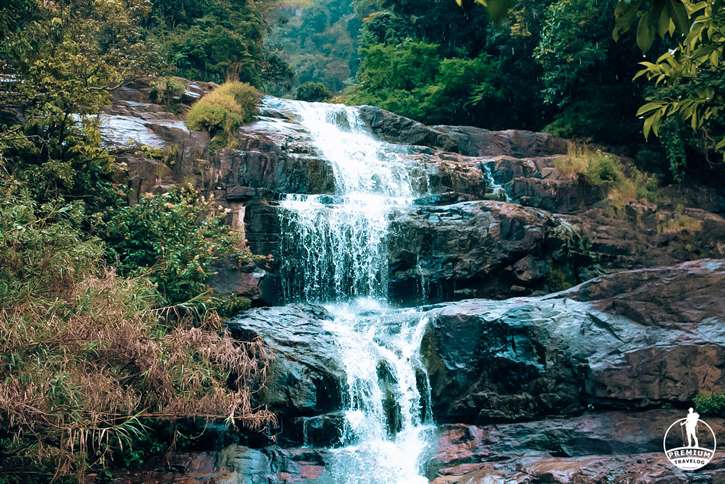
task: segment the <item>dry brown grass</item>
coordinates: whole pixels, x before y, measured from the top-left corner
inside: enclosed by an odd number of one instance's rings
[[[620,159],[613,155],[585,145],[569,143],[568,154],[555,160],[555,168],[565,176],[570,178],[583,177],[590,184],[597,187],[604,187],[607,191],[607,198],[612,208],[619,209],[632,202],[645,200],[652,201],[656,198],[657,184],[656,178],[632,166],[625,166]]]
[[[670,214],[660,213],[658,216],[658,223],[657,227],[658,233],[668,235],[675,235],[683,233],[695,234],[703,229],[704,225],[704,221],[686,214],[683,206],[677,206],[674,213]]]
[[[103,464],[115,450],[132,445],[135,436],[143,430],[143,419],[178,419],[190,417],[224,421],[257,429],[275,420],[274,415],[264,408],[254,408],[251,395],[263,385],[268,356],[261,341],[240,344],[227,334],[191,326],[162,329],[152,311],[147,311],[146,288],[137,286],[143,282],[119,278],[110,270],[97,277],[88,277],[66,289],[66,297],[49,304],[25,303],[2,309],[0,313],[0,349],[2,365],[0,388],[0,416],[17,455],[38,462],[53,461],[58,476],[81,471],[88,465]]]

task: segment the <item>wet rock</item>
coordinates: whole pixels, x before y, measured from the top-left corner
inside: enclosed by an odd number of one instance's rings
[[[491,131],[481,128],[461,126],[427,126],[418,122],[373,106],[360,106],[360,116],[376,135],[390,142],[404,144],[429,146],[470,156],[492,156],[505,155],[517,157],[532,157],[567,153],[566,141],[548,134],[521,130]]]
[[[397,302],[436,301],[459,299],[470,297],[506,297],[546,290],[555,290],[570,286],[589,277],[593,264],[586,251],[586,242],[574,227],[544,211],[505,202],[493,201],[460,202],[448,205],[430,205],[420,199],[416,205],[391,214],[388,248],[390,297]],[[259,254],[272,254],[275,260],[279,260],[280,226],[278,204],[252,200],[246,207],[245,223],[247,239],[253,252]],[[279,281],[272,275],[267,283],[279,288]]]
[[[325,466],[325,452],[312,449],[284,449],[274,446],[261,449],[254,449],[237,445],[232,445],[218,451],[171,454],[164,462],[146,462],[138,470],[114,473],[113,482],[121,484],[142,483],[168,483],[189,484],[203,482],[219,484],[280,484],[292,482],[308,482],[314,484],[326,484],[334,482]],[[108,482],[91,475],[90,482]]]
[[[249,263],[241,265],[231,258],[225,258],[216,262],[212,267],[213,274],[209,280],[209,284],[213,289],[215,294],[222,295],[233,295],[242,297],[262,303],[266,302],[269,298],[266,293],[265,279],[267,276],[267,270],[263,266],[253,263]]]
[[[284,420],[304,416],[312,416],[337,410],[341,407],[342,386],[344,382],[344,372],[339,363],[339,359],[332,335],[323,328],[323,321],[332,318],[323,307],[311,305],[287,305],[289,306],[261,308],[245,311],[227,323],[227,328],[235,338],[246,341],[261,337],[273,355],[267,383],[259,396],[259,403],[267,405]]]
[[[647,269],[608,275],[585,283],[568,291],[541,298],[522,298],[503,301],[471,300],[444,305],[430,312],[431,321],[423,344],[431,385],[434,414],[439,421],[468,423],[530,419],[550,415],[574,415],[591,405],[597,408],[644,408],[671,404],[687,405],[697,393],[717,391],[725,387],[725,260],[701,260],[669,268]]]
[[[584,415],[568,419],[552,419],[522,423],[482,426],[445,425],[439,430],[436,451],[427,466],[427,474],[433,483],[462,482],[495,482],[499,481],[569,483],[620,482],[687,482],[691,479],[701,482],[717,482],[725,476],[725,459],[716,457],[706,468],[695,473],[683,473],[667,461],[662,449],[662,439],[665,431],[673,422],[682,417],[683,412],[675,410],[655,410],[642,412],[608,412]],[[724,419],[708,418],[707,422],[717,434],[725,430]]]
[[[343,412],[335,412],[311,417],[301,417],[297,419],[295,423],[299,425],[302,433],[302,441],[305,445],[309,445],[315,447],[331,447],[340,445],[346,420],[345,416]]]
[[[571,223],[577,225],[591,243],[591,252],[599,261],[602,266],[612,270],[641,267],[669,265],[698,258],[725,258],[725,218],[720,214],[696,208],[657,206],[653,204],[632,202],[626,205],[623,209],[616,211],[601,207],[596,207],[564,217]]]
[[[494,201],[477,201],[460,203],[444,206],[422,206],[403,211],[393,217],[390,228],[391,234],[389,246],[390,292],[392,298],[399,301],[423,300],[436,301],[476,297],[506,297],[517,293],[513,286],[518,286],[525,293],[549,287],[546,280],[552,270],[565,271],[576,282],[583,274],[578,271],[590,263],[584,251],[574,252],[583,247],[584,243],[572,227],[562,225],[559,219],[544,211],[509,203]],[[551,287],[555,288],[560,282],[555,280]]]

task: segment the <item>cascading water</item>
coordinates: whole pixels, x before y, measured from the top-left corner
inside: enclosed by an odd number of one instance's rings
[[[501,184],[497,183],[493,175],[493,171],[491,167],[492,163],[485,163],[482,165],[485,179],[488,187],[488,191],[496,198],[503,201],[510,201],[510,197],[505,187]]]
[[[355,108],[332,104],[283,101],[310,136],[315,147],[332,168],[336,193],[325,195],[288,194],[281,202],[280,218],[281,234],[280,250],[283,291],[286,300],[323,303],[334,318],[325,329],[335,335],[341,362],[347,376],[345,426],[339,446],[332,450],[331,474],[335,482],[406,483],[427,482],[421,475],[421,466],[426,446],[426,434],[431,428],[430,401],[427,375],[419,357],[419,348],[427,320],[415,310],[395,310],[387,305],[387,246],[390,213],[395,210],[410,205],[415,196],[411,174],[415,168],[402,147],[380,141],[367,132]]]
[[[355,108],[340,105],[287,101],[289,107],[293,109],[303,127],[310,133],[313,144],[330,164],[334,175],[336,193],[332,195],[303,195],[289,194],[281,203],[282,253],[291,256],[283,260],[282,273],[283,294],[287,300],[321,301],[340,300],[350,296],[369,296],[385,298],[387,285],[387,263],[386,244],[389,213],[393,208],[410,205],[413,197],[409,168],[410,163],[404,156],[400,146],[384,143],[371,136],[360,119]]]

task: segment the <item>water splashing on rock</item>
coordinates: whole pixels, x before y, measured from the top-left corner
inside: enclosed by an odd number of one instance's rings
[[[406,156],[406,148],[380,141],[367,130],[356,108],[331,104],[273,100],[294,116],[309,134],[311,143],[332,168],[336,193],[319,195],[289,194],[280,202],[281,241],[280,246],[283,294],[286,300],[324,303],[333,317],[325,329],[334,335],[339,351],[339,357],[346,374],[345,419],[338,446],[332,450],[331,472],[335,482],[407,483],[426,482],[420,471],[432,420],[427,373],[420,359],[419,350],[427,319],[415,310],[397,310],[387,306],[389,217],[392,211],[410,206],[415,196],[412,177],[416,163]]]

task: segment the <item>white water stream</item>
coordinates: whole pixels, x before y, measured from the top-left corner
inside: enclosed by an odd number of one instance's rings
[[[313,146],[331,166],[335,182],[335,193],[330,195],[309,195],[289,194],[280,204],[281,243],[280,250],[283,291],[287,301],[322,302],[335,318],[324,328],[335,335],[342,365],[347,375],[345,426],[340,444],[330,451],[333,458],[330,471],[335,482],[402,484],[425,482],[421,469],[432,421],[427,375],[420,359],[419,351],[427,320],[415,310],[396,310],[387,305],[387,245],[391,211],[411,205],[415,195],[411,180],[412,163],[405,155],[404,147],[383,142],[369,133],[355,108],[330,104],[275,100],[284,103],[311,137]]]

